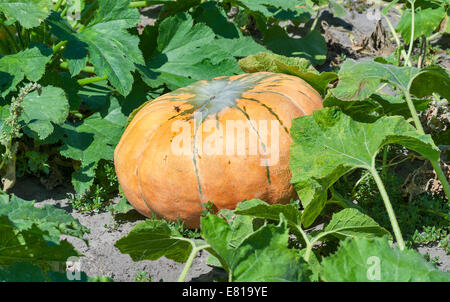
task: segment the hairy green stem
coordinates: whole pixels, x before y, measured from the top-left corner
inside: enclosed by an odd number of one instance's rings
[[[67,5],[62,11],[61,14],[61,16],[66,16],[67,14],[67,12],[69,8]]]
[[[396,240],[400,250],[405,250],[405,244],[393,209],[384,185],[382,180],[377,171],[376,168],[373,167],[369,170],[372,175],[376,183],[379,190],[389,217],[394,234]]]
[[[179,277],[178,280],[178,282],[184,282],[184,281],[191,266],[196,255],[200,250],[205,249],[210,247],[210,245],[201,245],[203,246],[193,247],[193,248],[187,260],[182,272]],[[194,245],[192,242],[190,243],[193,245]]]
[[[413,121],[417,130],[421,135],[425,135],[425,133],[422,125],[418,117],[418,115],[413,102],[410,95],[409,91],[403,89],[403,92],[405,96]],[[432,165],[435,171],[437,176],[443,187],[445,194],[450,201],[450,185],[444,173],[441,168],[439,163],[439,159],[437,160],[429,160]]]
[[[82,86],[97,82],[103,81],[108,79],[107,76],[99,77],[98,75],[97,77],[93,77],[82,79],[77,81],[80,86]]]
[[[317,12],[312,25],[310,29],[311,33],[314,30],[317,24],[321,11],[320,8]]]
[[[387,16],[383,14],[383,16],[397,44],[397,48],[401,48],[402,45],[398,36],[395,30],[395,29],[390,21],[387,17]],[[408,58],[408,60],[406,60],[407,55],[404,49],[401,49],[401,55],[405,60],[405,64],[409,66],[411,66],[411,63]]]
[[[81,69],[81,71],[88,73],[96,74],[95,73],[94,67],[90,66],[87,66]],[[64,69],[69,69],[68,63],[66,62],[61,62],[59,66]]]
[[[407,89],[402,89],[402,91],[405,96],[406,101],[411,114],[411,116],[415,125],[416,129],[418,130],[420,134],[425,134],[424,130],[420,121],[416,110],[413,102],[410,95],[409,91],[405,90]]]
[[[388,151],[389,147],[388,145],[383,148],[383,152],[382,169],[382,177],[383,181],[386,181],[387,177],[387,167],[388,169],[387,163]]]
[[[62,41],[52,47],[53,53],[54,53],[58,52],[62,47],[68,43],[68,41]]]
[[[130,7],[138,8],[139,7],[145,7],[150,5],[150,1],[132,1],[134,2],[130,2]]]
[[[411,25],[411,31],[410,42],[406,60],[404,61],[410,62],[410,57],[411,55],[414,42],[414,35],[415,27],[414,29],[415,23],[415,14],[414,1],[409,0],[409,1],[411,5],[411,20],[412,18]],[[410,64],[409,66],[411,66]]]
[[[60,8],[64,0],[58,0],[58,1],[55,5],[53,10],[57,12]]]
[[[439,32],[437,32],[428,37],[426,37],[426,41],[428,42],[432,40],[438,36],[442,34]]]

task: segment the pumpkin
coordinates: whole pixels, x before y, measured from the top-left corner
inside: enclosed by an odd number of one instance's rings
[[[196,82],[188,86],[163,95],[144,105],[131,120],[115,150],[114,158],[116,171],[120,185],[126,197],[136,210],[147,217],[160,217],[173,221],[180,220],[188,228],[199,227],[201,214],[208,202],[213,202],[213,210],[234,209],[239,202],[248,199],[258,198],[269,203],[287,203],[297,195],[290,183],[289,156],[291,119],[308,114],[323,107],[320,94],[300,78],[288,75],[265,72],[257,72]]]

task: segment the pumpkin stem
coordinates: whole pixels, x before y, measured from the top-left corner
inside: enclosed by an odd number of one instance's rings
[[[371,173],[377,185],[385,205],[391,224],[393,229],[394,235],[400,249],[400,250],[404,250],[405,249],[405,245],[400,228],[397,221],[393,208],[386,190],[382,180],[380,176],[375,168],[368,169]]]
[[[191,266],[196,255],[200,250],[205,249],[210,247],[210,245],[204,245],[196,247],[194,243],[191,241],[190,241],[193,246],[192,250],[186,262],[186,264],[182,272],[179,277],[178,282],[184,282],[184,281]]]

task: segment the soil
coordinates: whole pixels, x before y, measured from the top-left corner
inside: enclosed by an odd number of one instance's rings
[[[71,237],[67,238],[84,256],[80,258],[82,271],[86,272],[89,276],[99,275],[112,277],[115,281],[135,281],[136,275],[140,272],[148,273],[152,278],[152,282],[165,281],[176,281],[185,264],[175,262],[164,257],[156,261],[143,261],[135,262],[126,254],[121,254],[114,244],[117,240],[128,234],[132,227],[146,219],[134,211],[122,217],[113,217],[110,212],[81,213],[71,207],[68,196],[74,193],[72,186],[68,184],[60,185],[49,191],[36,178],[24,178],[18,180],[11,192],[26,200],[36,200],[36,206],[47,204],[63,209],[79,220],[81,224],[89,228],[91,232],[84,237],[89,241],[89,246],[79,239]],[[385,31],[390,32],[384,21],[377,25],[377,20],[371,11],[360,13],[351,10],[342,18],[336,18],[328,11],[322,11],[318,24],[326,38],[329,48],[327,62],[319,68],[323,72],[342,62],[343,56],[357,60],[366,60],[379,55],[385,55],[392,47],[384,37]],[[223,271],[211,267],[206,264],[207,252],[203,251],[197,255],[185,281],[212,281],[215,277],[223,275]],[[450,257],[443,248],[430,246],[422,246],[417,249],[424,254],[429,253],[432,258],[439,256],[439,268],[443,270],[450,270]],[[160,10],[160,5],[141,10],[142,20],[138,27],[141,32],[144,26],[153,24]],[[291,36],[295,37],[296,29],[286,24]],[[389,16],[395,26],[399,17]]]
[[[184,263],[178,263],[163,257],[156,261],[144,261],[134,262],[128,254],[121,254],[119,250],[114,247],[115,242],[128,234],[135,225],[147,219],[133,210],[125,215],[118,215],[114,218],[109,211],[82,213],[72,208],[69,198],[74,192],[71,185],[58,186],[53,191],[47,191],[37,178],[23,178],[18,180],[15,186],[10,192],[26,200],[35,200],[37,208],[47,204],[65,210],[78,220],[81,224],[90,229],[90,233],[83,237],[89,241],[89,247],[82,239],[71,237],[65,238],[73,244],[76,249],[85,256],[80,258],[81,268],[90,278],[96,275],[112,277],[114,281],[133,282],[138,272],[144,272],[150,275],[155,282],[162,281],[167,282],[176,281],[184,267]],[[185,281],[210,281],[224,273],[205,264],[208,254],[205,250],[197,255]],[[119,198],[115,198],[114,202],[118,202]]]

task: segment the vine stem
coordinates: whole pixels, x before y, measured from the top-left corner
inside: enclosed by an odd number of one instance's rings
[[[407,57],[405,60],[405,61],[410,62],[410,57],[411,55],[414,42],[414,38],[415,24],[415,12],[414,1],[409,0],[409,1],[411,5],[411,32],[409,48],[408,50]],[[411,66],[410,64],[409,66]]]
[[[62,47],[68,43],[67,39],[66,41],[62,41],[57,44],[52,48],[53,52],[54,53],[55,53],[61,49]]]
[[[309,258],[312,251],[313,245],[302,228],[298,226],[297,227],[298,231],[300,232],[304,239],[306,244],[306,251],[303,258],[307,263],[309,260]]]
[[[150,5],[149,2],[150,1],[132,1],[134,2],[130,2],[130,7],[138,8],[139,7],[145,7]]]
[[[395,29],[389,19],[386,15],[382,14],[393,36],[397,44],[397,47],[400,48],[402,44],[401,43],[399,38],[395,30]],[[410,63],[409,58],[407,61],[407,55],[404,49],[401,49],[401,55],[405,60],[405,64],[409,66],[411,66],[411,61]]]
[[[418,115],[410,95],[409,91],[402,89],[404,94],[412,117],[416,128],[420,135],[425,135],[425,133],[422,125],[418,117]],[[437,160],[430,160],[432,166],[436,173],[436,175],[441,183],[443,187],[445,194],[450,201],[450,184],[449,184],[445,175],[441,168],[439,163],[439,159]]]
[[[398,244],[400,250],[404,250],[405,248],[405,244],[402,236],[401,231],[399,226],[393,209],[384,185],[382,180],[376,169],[377,168],[371,167],[369,170],[373,177],[377,185],[385,205],[394,233],[394,235]]]
[[[193,248],[186,262],[186,264],[183,269],[183,270],[178,279],[178,282],[184,282],[184,281],[191,266],[196,255],[200,250],[205,249],[210,247],[210,245],[201,245],[203,246],[193,247]],[[195,245],[192,242],[191,242],[192,245]]]
[[[388,168],[387,164],[388,150],[389,146],[388,145],[383,148],[382,171],[382,177],[385,182],[387,178],[387,168]]]
[[[319,11],[318,9],[312,25],[310,29],[310,32],[312,32],[315,28],[317,24],[321,11],[320,8]]]
[[[58,11],[60,8],[63,2],[63,0],[57,0],[59,1],[55,4],[54,11]]]
[[[87,66],[81,69],[81,71],[88,73],[96,74],[95,73],[94,67],[90,66]],[[68,63],[66,62],[62,62],[61,64],[60,62],[60,67],[64,69],[69,69]]]
[[[108,77],[106,76],[100,77],[96,76],[98,77],[93,77],[82,79],[81,79],[77,81],[80,86],[82,86],[97,82],[103,81],[108,79]]]

